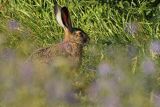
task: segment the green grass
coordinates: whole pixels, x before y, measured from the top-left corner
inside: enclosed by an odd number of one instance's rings
[[[122,107],[134,106],[137,107],[156,107],[160,106],[160,102],[157,101],[160,97],[158,93],[160,89],[160,72],[160,62],[159,53],[154,52],[153,47],[160,38],[160,4],[155,7],[151,5],[153,1],[138,0],[137,3],[124,1],[121,1],[114,5],[113,0],[107,3],[101,1],[104,0],[58,0],[58,3],[62,6],[66,6],[69,8],[73,25],[82,29],[88,34],[91,40],[88,46],[84,48],[83,62],[80,70],[72,74],[68,69],[68,65],[63,65],[57,68],[56,67],[46,68],[45,66],[38,68],[39,64],[23,66],[23,63],[35,49],[48,46],[63,41],[63,29],[57,24],[53,11],[54,4],[52,0],[0,0],[0,79],[0,106],[5,107],[29,107],[50,107],[57,106],[68,107],[78,105],[88,107],[95,106]],[[76,93],[76,97],[79,101],[74,101],[71,92],[71,96],[67,96],[71,87],[85,91],[85,93],[82,92]],[[157,50],[160,49],[160,44],[159,42]],[[66,78],[69,73],[70,79]],[[58,94],[57,90],[60,90]]]

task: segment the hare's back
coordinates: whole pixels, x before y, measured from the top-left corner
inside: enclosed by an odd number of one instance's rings
[[[54,58],[56,54],[56,50],[59,50],[55,48],[57,48],[55,45],[53,49],[52,45],[51,47],[42,48],[37,50],[31,55],[30,59],[33,61],[37,61],[45,63],[49,63],[52,59],[53,61],[53,57]]]

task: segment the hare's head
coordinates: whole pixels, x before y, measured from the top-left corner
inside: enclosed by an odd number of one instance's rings
[[[59,5],[55,4],[54,10],[57,21],[63,28],[65,33],[64,40],[65,41],[67,41],[74,42],[83,46],[85,46],[89,41],[90,40],[87,34],[81,29],[77,28],[73,28],[72,25],[69,12],[67,7],[60,7]]]

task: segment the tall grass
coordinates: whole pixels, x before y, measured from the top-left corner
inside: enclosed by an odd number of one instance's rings
[[[160,88],[159,69],[160,41],[160,4],[154,5],[157,1],[138,0],[138,1],[131,0],[131,2],[119,0],[114,1],[94,0],[58,0],[58,3],[62,6],[66,6],[69,8],[73,25],[76,27],[82,28],[89,36],[91,40],[89,44],[84,50],[83,62],[81,68],[75,72],[71,72],[68,63],[63,59],[59,60],[51,66],[42,65],[38,63],[25,63],[26,60],[32,52],[36,49],[60,42],[63,40],[63,30],[57,23],[53,12],[54,0],[0,0],[0,84],[0,106],[5,107],[19,107],[23,106],[38,107],[73,106],[120,107],[136,106],[137,107],[160,107],[160,99],[159,90]]]

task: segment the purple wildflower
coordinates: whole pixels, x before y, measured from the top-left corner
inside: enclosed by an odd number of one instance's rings
[[[108,74],[110,71],[111,73],[111,66],[110,68],[109,64],[105,63],[103,63],[98,66],[98,70],[101,77],[102,76]]]
[[[154,107],[160,107],[160,94],[158,93],[154,93],[152,97],[152,102],[153,100]]]
[[[31,84],[31,82],[33,78],[33,67],[31,63],[27,63],[23,64],[20,68],[20,79],[21,77],[23,81],[29,84]]]
[[[107,107],[105,106],[110,107],[120,107],[120,105],[119,96],[115,95],[110,95],[108,96],[104,99],[104,101],[102,107]]]
[[[70,87],[69,83],[66,83],[65,80],[56,78],[57,79],[48,80],[50,81],[46,82],[45,89],[47,94],[48,100],[48,101],[52,103],[52,101],[63,100],[64,102],[65,98],[67,92],[68,93],[70,88],[69,85]],[[67,86],[65,85],[68,84]]]
[[[153,74],[155,71],[155,65],[153,61],[150,59],[148,58],[144,60],[142,64],[142,69],[145,74]]]
[[[154,41],[152,41],[150,45],[150,49],[151,53],[153,53],[159,55],[160,53],[160,41],[158,40]]]
[[[19,29],[19,25],[20,26],[18,22],[15,20],[9,20],[8,22],[8,26],[10,30],[15,30]]]
[[[10,60],[14,60],[16,57],[15,52],[11,49],[7,48],[9,49],[5,49],[1,52],[3,53],[0,53],[0,58],[3,60],[8,60],[6,61]]]

